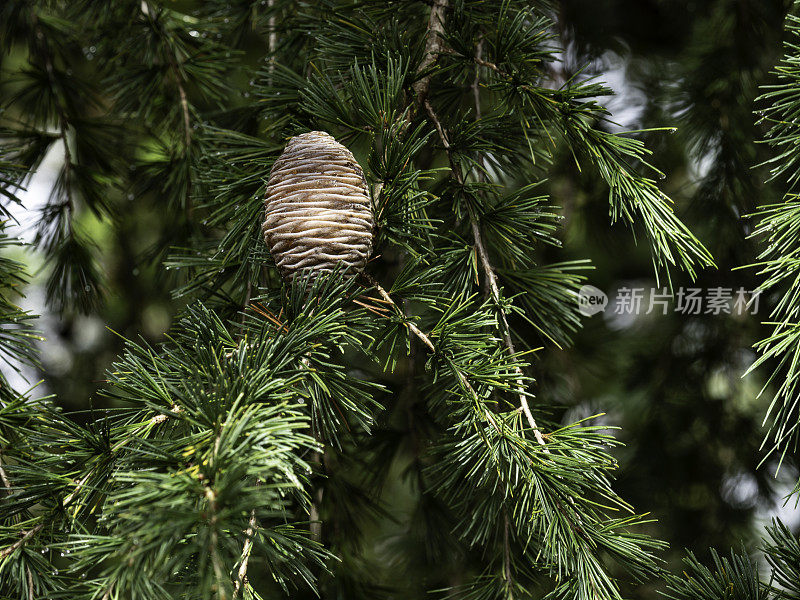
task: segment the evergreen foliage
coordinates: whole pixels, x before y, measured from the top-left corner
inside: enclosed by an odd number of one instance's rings
[[[772,335],[755,345],[761,354],[749,370],[753,370],[766,363],[772,363],[775,369],[768,381],[775,382],[776,392],[765,419],[771,420],[766,441],[772,441],[765,455],[779,454],[779,466],[788,454],[794,451],[797,440],[797,419],[795,403],[796,357],[799,339],[793,330],[796,308],[797,281],[793,269],[793,255],[797,252],[793,219],[796,212],[796,179],[793,173],[793,165],[796,159],[792,145],[795,127],[792,121],[798,105],[796,88],[798,52],[797,39],[800,34],[800,21],[796,15],[800,4],[796,1],[786,19],[787,40],[784,47],[786,54],[776,69],[778,84],[768,86],[759,101],[769,106],[761,112],[762,119],[771,124],[768,136],[769,144],[780,152],[767,163],[772,165],[772,176],[786,182],[788,187],[782,203],[763,206],[757,214],[760,221],[753,235],[766,240],[766,248],[759,256],[760,274],[764,279],[760,289],[767,291],[778,290],[780,295],[771,315]],[[761,549],[769,566],[768,579],[760,581],[758,568],[744,550],[739,554],[732,552],[729,558],[721,558],[715,550],[711,551],[713,569],[703,565],[691,552],[685,560],[686,569],[681,577],[673,577],[667,597],[677,600],[685,598],[762,600],[800,597],[800,539],[777,519],[766,530]],[[785,502],[797,502],[792,497],[800,491],[798,483]]]
[[[712,569],[708,567],[691,554],[684,560],[685,566],[682,577],[672,576],[666,597],[675,600],[693,599],[712,600],[780,600],[785,599],[794,600],[800,597],[798,585],[800,570],[800,547],[797,536],[778,520],[766,529],[766,536],[761,549],[764,553],[771,569],[770,577],[765,581],[760,580],[758,567],[743,549],[739,553],[731,551],[729,558],[720,556],[715,550],[711,550]]]
[[[612,299],[603,319],[588,318],[565,352],[543,351],[536,367],[539,395],[555,401],[571,414],[586,415],[603,409],[621,427],[620,476],[616,490],[634,505],[647,508],[658,521],[649,531],[671,544],[663,555],[672,570],[679,571],[686,547],[704,560],[707,547],[758,546],[765,514],[776,511],[788,479],[792,479],[797,457],[789,456],[776,482],[777,454],[765,458],[758,448],[769,394],[757,395],[769,373],[769,368],[741,377],[756,357],[751,345],[766,335],[762,322],[773,306],[774,294],[763,293],[747,315],[689,309],[681,311],[680,297],[675,297],[663,315],[657,304],[652,314],[643,314],[649,304],[646,295],[637,318],[615,318]],[[713,254],[717,269],[705,269],[694,282],[678,274],[672,280],[676,289],[756,290],[761,282],[756,270],[739,268],[754,262],[763,247],[759,238],[749,237],[756,223],[750,216],[760,204],[775,202],[785,188],[779,179],[768,182],[767,167],[751,168],[773,156],[769,146],[761,142],[767,129],[753,116],[760,85],[773,80],[770,73],[782,55],[783,21],[789,3],[782,1],[705,0],[688,3],[566,0],[560,3],[561,35],[570,48],[561,67],[565,79],[588,64],[593,73],[606,73],[623,95],[610,104],[628,127],[643,128],[666,124],[678,126],[675,135],[644,135],[657,167],[669,175],[662,186],[676,201],[678,213]],[[656,288],[646,254],[623,237],[605,230],[605,195],[592,173],[576,174],[563,154],[547,185],[554,202],[565,207],[564,251],[569,258],[590,256],[596,267],[590,282],[611,295],[621,288]],[[657,597],[656,589],[636,589],[644,597]]]
[[[30,366],[36,363],[37,358],[33,346],[33,341],[40,339],[34,330],[33,321],[35,317],[19,307],[18,302],[21,290],[27,281],[23,265],[13,259],[0,255],[0,317],[0,359],[5,366],[18,372],[22,365]],[[17,396],[12,389],[6,376],[0,371],[0,400],[4,403],[14,401]],[[6,228],[7,222],[0,222],[0,251],[18,246],[18,241],[8,235]],[[0,169],[5,169],[6,165],[0,164]]]
[[[778,83],[768,87],[761,100],[766,106],[762,112],[762,119],[771,125],[768,142],[777,153],[769,162],[773,177],[781,177],[788,186],[782,202],[763,206],[758,213],[759,222],[754,234],[765,241],[766,247],[758,257],[763,290],[780,294],[771,315],[773,330],[770,336],[760,342],[757,347],[761,355],[751,369],[757,368],[768,360],[776,365],[769,381],[774,382],[776,390],[766,418],[770,423],[767,439],[769,443],[768,454],[778,454],[782,463],[787,452],[796,450],[800,434],[800,416],[797,405],[797,361],[800,350],[800,330],[798,326],[798,295],[800,289],[796,261],[800,246],[796,233],[798,218],[796,156],[793,148],[798,138],[794,121],[798,108],[797,82],[800,75],[798,68],[797,40],[800,36],[800,20],[795,11],[787,16],[786,27],[789,37],[785,46],[787,54],[776,68]],[[800,480],[794,492],[800,492]]]
[[[26,61],[4,95],[2,193],[10,203],[51,148],[60,147],[65,160],[34,240],[49,261],[48,299],[60,312],[89,311],[101,300],[104,285],[93,245],[81,228],[90,216],[112,220],[134,204],[151,202],[163,221],[147,259],[175,272],[175,296],[187,304],[163,344],[131,340],[108,374],[103,393],[113,408],[72,415],[43,400],[2,391],[0,415],[4,496],[0,505],[0,594],[14,598],[263,598],[275,596],[343,598],[418,597],[426,593],[465,598],[622,598],[621,580],[645,581],[663,574],[657,554],[665,545],[641,532],[647,518],[613,492],[615,438],[592,418],[558,425],[533,395],[532,349],[516,332],[529,323],[547,344],[567,344],[579,323],[575,296],[586,262],[546,262],[543,247],[558,245],[558,210],[538,187],[564,147],[582,169],[593,169],[607,186],[610,222],[622,221],[648,241],[657,277],[680,268],[692,278],[713,259],[673,212],[670,200],[659,190],[640,132],[612,133],[600,100],[610,90],[580,76],[552,85],[558,50],[548,2],[341,2],[326,0],[313,6],[282,0],[196,3],[186,9],[153,1],[9,2],[0,10],[4,56],[24,48]],[[349,280],[340,272],[282,283],[261,238],[265,184],[270,168],[291,134],[325,129],[354,151],[370,184],[376,217],[375,256],[361,277]],[[671,597],[759,597],[791,593],[798,540],[776,523],[767,548],[779,586],[760,587],[746,558],[715,559],[715,571],[691,559],[688,583],[673,583]],[[32,360],[26,314],[3,300],[1,350]],[[378,516],[394,519],[391,543],[379,545]],[[264,52],[249,56],[244,41],[256,38]],[[233,80],[250,83],[241,96],[227,84]],[[13,283],[17,264],[0,262]]]

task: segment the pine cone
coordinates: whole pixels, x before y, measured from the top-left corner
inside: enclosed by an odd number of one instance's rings
[[[361,168],[350,151],[327,133],[317,131],[295,136],[288,143],[282,154],[273,165],[267,187],[266,214],[263,230],[268,247],[282,275],[290,280],[296,273],[330,271],[341,265],[352,276],[364,269],[372,249],[372,231],[374,220],[367,185]]]

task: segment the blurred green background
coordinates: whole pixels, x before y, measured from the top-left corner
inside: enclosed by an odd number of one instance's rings
[[[590,258],[596,268],[588,274],[589,282],[612,297],[607,312],[586,319],[571,348],[543,348],[535,364],[540,409],[563,421],[605,412],[604,422],[622,428],[618,435],[624,442],[617,491],[639,510],[652,512],[652,534],[672,544],[666,557],[674,568],[686,547],[704,557],[709,546],[725,548],[755,541],[762,523],[780,513],[796,531],[800,518],[781,499],[796,478],[793,464],[787,464],[776,479],[774,461],[760,463],[761,424],[770,395],[758,396],[766,372],[741,378],[755,357],[750,345],[767,334],[758,322],[767,318],[772,298],[764,297],[755,316],[654,314],[619,320],[613,313],[614,294],[622,287],[656,288],[648,249],[622,227],[609,227],[607,191],[597,178],[578,171],[566,148],[545,187],[563,211],[563,249],[547,249],[552,261]],[[768,170],[757,166],[770,157],[768,148],[755,142],[764,136],[754,113],[760,86],[771,83],[770,70],[780,56],[783,19],[789,4],[782,0],[564,0],[556,5],[559,34],[566,49],[555,81],[595,74],[619,94],[607,104],[621,128],[678,127],[677,133],[656,132],[645,134],[656,166],[667,175],[663,190],[675,200],[677,212],[712,253],[719,268],[703,272],[693,287],[756,288],[756,269],[733,269],[756,261],[758,242],[748,238],[752,225],[746,216],[758,206],[780,200],[782,184],[766,184]],[[158,240],[177,235],[182,224],[159,211],[157,202],[128,202],[118,221],[109,224],[83,212],[81,224],[101,250],[101,268],[109,277],[103,305],[92,315],[56,316],[45,309],[42,262],[32,251],[23,256],[36,274],[23,306],[44,314],[39,326],[45,333],[41,372],[27,374],[31,384],[42,378],[40,393],[53,393],[64,408],[83,410],[104,404],[96,394],[112,361],[122,348],[121,336],[158,341],[168,329],[178,306],[170,297],[174,276],[155,261],[144,267],[140,259]],[[52,151],[40,168],[25,196],[27,210],[14,213],[23,223],[16,231],[31,239],[28,224],[48,194],[61,157]],[[676,288],[691,284],[680,276],[672,282]],[[186,9],[192,2],[175,3]]]

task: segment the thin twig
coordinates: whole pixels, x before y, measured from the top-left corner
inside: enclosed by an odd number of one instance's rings
[[[237,575],[231,600],[236,600],[241,589],[247,580],[247,570],[253,544],[253,539],[256,528],[256,517],[255,508],[251,510],[248,527],[245,533],[247,537],[243,547],[240,566]]]
[[[516,354],[505,310],[501,302],[501,297],[496,277],[485,247],[477,220],[471,212],[470,218],[474,242],[478,251],[479,258],[494,301],[498,309],[504,342],[507,348],[512,355]],[[546,442],[536,423],[531,411],[524,389],[521,369],[515,365],[514,370],[518,377],[517,382],[517,391],[522,409],[538,443],[545,448],[545,452],[549,452],[546,446]]]
[[[69,504],[75,498],[77,494],[84,485],[88,480],[92,473],[90,470],[81,480],[79,480],[74,489],[62,502],[62,505],[65,506]]]
[[[506,310],[503,306],[495,272],[491,264],[476,215],[471,209],[469,215],[473,238],[483,272],[489,287],[492,299],[495,304],[499,314],[504,343],[512,356],[516,354],[507,319]],[[465,179],[451,152],[451,148],[446,131],[429,100],[423,96],[422,104],[433,122],[448,158],[453,176],[460,185],[465,184]],[[544,451],[549,453],[544,437],[539,429],[533,416],[526,396],[524,391],[523,374],[519,367],[515,365],[514,370],[518,377],[517,382],[517,391],[521,407],[538,443],[544,447]]]
[[[441,46],[441,37],[444,31],[444,14],[448,5],[448,0],[433,0],[426,35],[426,41],[424,55],[419,67],[416,73],[422,73],[429,69],[436,62]],[[430,88],[431,76],[430,72],[413,84],[413,88],[416,93],[416,102],[418,106],[426,99]]]
[[[471,210],[470,219],[473,236],[485,276],[485,280],[488,284],[492,297],[498,309],[501,323],[504,343],[513,356],[515,353],[515,348],[512,340],[505,310],[500,301],[500,293],[493,267],[490,262],[486,248],[483,242],[479,224]],[[525,395],[521,369],[515,365],[515,371],[518,376],[517,385],[521,408],[524,413],[537,441],[542,447],[545,454],[551,454],[543,436],[538,428]],[[501,74],[506,74],[492,63],[485,61],[481,58],[482,42],[479,42],[475,59],[477,65],[489,68]],[[477,92],[477,84],[479,76],[479,70],[476,66],[476,78],[473,84],[473,96],[475,103],[477,119],[480,115],[479,96]],[[510,549],[508,544],[509,522],[505,514],[504,531],[505,541],[504,550],[507,560]],[[575,526],[567,513],[561,507],[561,503],[557,502],[559,508],[575,530],[581,532],[580,528]],[[428,112],[438,124],[438,119],[431,106]],[[437,129],[441,136],[446,132],[439,122]],[[571,506],[575,507],[575,500],[571,496],[567,498]],[[446,142],[446,135],[442,140],[449,155],[449,146]],[[581,521],[580,515],[576,514],[579,525]],[[483,175],[480,171],[478,177],[480,182]],[[507,580],[510,581],[510,572],[507,572]],[[478,162],[483,165],[482,156]],[[513,598],[509,589],[509,597]],[[456,173],[460,177],[460,170]],[[507,568],[510,562],[506,562]]]
[[[10,546],[0,551],[0,562],[26,543],[33,536],[37,533],[44,527],[44,523],[41,523],[24,533],[22,537],[16,542]]]
[[[184,136],[186,151],[188,153],[192,138],[190,111],[186,92],[182,82],[182,77],[174,57],[170,51],[168,54],[171,68],[179,94],[180,102],[183,116]]]
[[[275,60],[274,53],[277,46],[277,33],[275,28],[276,22],[274,11],[274,0],[268,0],[268,9],[270,12],[270,16],[268,20],[268,27],[269,31],[268,38],[268,53],[270,57],[270,62],[268,66],[268,85],[272,86],[272,79],[274,70]]]
[[[481,117],[480,92],[479,88],[481,72],[481,68],[478,62],[481,58],[482,53],[483,41],[482,36],[476,47],[475,59],[476,61],[474,79],[472,85],[473,99],[475,114],[475,122],[479,121]],[[479,151],[476,156],[479,167],[475,176],[477,183],[484,183],[484,170],[485,166],[484,157]],[[484,278],[484,295],[489,295],[490,291],[488,283],[488,278]]]
[[[480,69],[481,63],[479,62],[483,47],[483,38],[481,37],[476,48],[476,62],[475,73],[472,85],[471,86],[475,111],[475,121],[480,120],[481,116],[480,93]],[[478,159],[482,167],[483,165],[483,158],[481,154]]]
[[[250,304],[250,308],[255,312],[268,319],[272,323],[278,327],[279,332],[284,332],[288,333],[288,327],[280,321],[281,313],[276,317],[266,306],[260,303],[254,303]]]
[[[380,316],[385,316],[389,314],[389,310],[382,307],[376,307],[369,304],[356,299],[351,300],[356,304],[362,307],[371,312]]]
[[[2,462],[2,454],[0,454],[0,478],[6,491],[9,495],[11,492],[11,484],[3,467]]]
[[[502,70],[495,64],[491,62],[483,60],[480,56],[475,56],[474,60],[477,65],[488,68],[496,72],[504,75],[510,77],[509,75]]]
[[[506,582],[508,595],[509,600],[513,600],[511,564],[511,552],[509,539],[510,531],[510,526],[507,512],[504,508],[503,538],[504,536],[503,550],[504,578]],[[475,120],[479,121],[481,117],[480,90],[481,66],[480,62],[483,62],[481,58],[483,47],[483,38],[481,37],[476,47],[475,56],[476,61],[474,78],[471,86],[475,113]],[[483,183],[484,179],[484,158],[482,154],[478,153],[478,161],[479,169],[475,177],[479,183]],[[488,277],[484,281],[487,286],[486,292],[488,292]]]
[[[209,522],[211,533],[208,550],[211,556],[211,560],[218,585],[221,585],[223,580],[227,578],[221,564],[218,545],[218,533],[217,524],[219,519],[218,500],[217,492],[210,482],[204,482],[205,488],[205,497],[208,504],[208,512],[211,516]],[[223,430],[228,423],[228,418],[222,422],[217,430],[211,456],[209,462],[212,468],[218,468],[218,458]],[[226,595],[223,595],[221,599],[226,600]]]
[[[31,537],[37,533],[44,527],[44,523],[41,523],[24,533],[22,538],[12,545],[0,551],[0,560],[2,560],[26,543]],[[61,502],[61,506],[65,508],[77,497],[77,495],[92,475],[91,469],[76,483],[75,487]],[[4,485],[9,489],[10,483],[5,473],[0,465],[0,476],[2,476]],[[180,407],[173,407],[173,412],[180,412]],[[112,450],[115,452],[122,446],[117,446]]]
[[[418,328],[416,324],[406,318],[398,306],[384,288],[371,275],[364,273],[369,282],[376,288],[378,292],[385,301],[396,309],[397,312],[403,317],[404,325],[418,337],[432,352],[436,352],[435,346],[428,336]]]
[[[377,290],[386,303],[393,307],[397,315],[401,317],[405,326],[419,339],[428,347],[431,352],[436,353],[436,348],[429,336],[407,317],[401,308],[394,301],[385,289],[369,274],[364,271],[363,275]],[[475,390],[464,373],[450,362],[450,366],[461,384],[476,401],[481,401]],[[492,413],[487,410],[485,413],[486,418],[497,432],[500,433],[500,428]]]

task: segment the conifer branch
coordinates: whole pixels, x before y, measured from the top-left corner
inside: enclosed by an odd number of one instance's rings
[[[210,541],[208,550],[211,555],[211,560],[218,585],[223,581],[224,575],[218,550],[218,536],[217,525],[219,518],[218,495],[217,490],[209,483],[205,483],[205,498],[208,504],[210,516],[208,520],[211,530]],[[222,436],[222,429],[226,423],[222,423],[219,431],[217,431],[215,440],[211,456],[211,462],[216,463]],[[224,600],[225,595],[221,596]]]
[[[474,62],[479,66],[485,67],[490,69],[498,73],[503,74],[504,72],[495,64],[489,61],[484,60],[478,55],[474,57]]]
[[[12,545],[0,551],[0,562],[17,549],[25,544],[32,537],[44,527],[45,523],[43,522],[23,533],[23,537]],[[72,492],[61,501],[61,506],[65,507],[73,501],[79,491],[87,481],[91,475],[91,471],[78,481]],[[10,484],[8,479],[3,471],[2,478],[5,485],[10,488]]]
[[[166,42],[164,45],[165,52],[173,78],[173,81],[178,91],[183,121],[185,148],[187,152],[191,142],[192,137],[190,113],[187,95],[183,83],[183,78],[173,52]],[[152,7],[148,1],[144,0],[141,5],[142,11],[158,32],[160,37],[164,40],[164,34],[160,26],[155,20],[152,15]]]
[[[11,494],[11,484],[3,467],[2,462],[2,454],[0,454],[0,479],[2,482],[7,494]]]
[[[374,286],[383,299],[391,306],[407,328],[427,346],[431,352],[435,354],[437,350],[430,337],[418,328],[405,314],[398,304],[394,301],[386,290],[369,274],[365,272],[363,274],[372,286]],[[453,364],[449,362],[449,365],[459,381],[474,400],[479,401],[479,397],[465,374]],[[486,410],[484,414],[495,430],[500,433],[500,428],[490,411]]]
[[[179,93],[181,107],[183,115],[184,135],[185,146],[187,153],[191,142],[192,135],[191,133],[190,114],[188,104],[187,96],[183,85],[180,76],[174,57],[170,56],[171,60],[171,67]]]
[[[153,10],[148,0],[142,0],[141,7],[142,11],[156,30],[164,45],[164,52],[167,59],[173,82],[177,89],[178,93],[184,133],[184,152],[188,161],[192,138],[191,117],[187,94],[184,85],[184,78],[173,51],[166,39],[166,35],[161,25],[157,23],[152,14]],[[187,175],[187,181],[185,199],[187,215],[191,217],[193,210],[191,196],[192,184],[191,175]]]
[[[770,316],[771,334],[755,344],[759,356],[748,369],[746,375],[771,362],[772,370],[759,394],[774,389],[764,420],[769,425],[761,447],[767,447],[762,463],[770,457],[780,466],[791,451],[796,449],[800,435],[800,419],[798,415],[800,332],[798,321],[798,263],[796,258],[800,252],[800,243],[796,234],[800,217],[798,174],[798,131],[796,121],[797,109],[799,105],[797,93],[800,74],[797,69],[800,37],[800,17],[797,13],[798,4],[794,3],[794,9],[787,15],[785,23],[789,38],[784,43],[784,56],[774,71],[778,83],[764,87],[764,93],[758,100],[766,104],[759,124],[770,124],[766,138],[776,155],[764,163],[771,168],[771,179],[785,182],[787,187],[781,202],[764,206],[756,213],[760,220],[752,236],[761,238],[764,245],[754,266],[760,267],[758,274],[762,279],[758,289],[776,295]],[[792,492],[800,493],[800,479]]]
[[[69,123],[60,93],[62,90],[56,78],[52,59],[46,39],[33,5],[31,9],[31,17],[37,41],[48,78],[53,93],[54,105],[57,114],[59,135],[64,148],[64,189],[66,196],[69,215],[67,222],[68,233],[72,234],[72,219],[75,207],[72,190],[71,179],[73,164],[67,136],[67,129]]]
[[[274,0],[267,0],[267,6],[271,16],[268,19],[268,27],[269,31],[268,36],[268,50],[269,60],[268,71],[269,75],[268,82],[272,86],[272,78],[274,71],[275,61],[274,54],[277,47],[277,43],[276,20],[274,12]]]
[[[28,600],[34,600],[35,596],[34,597],[33,580],[32,573],[29,566],[26,564],[27,583],[28,589]]]
[[[108,600],[108,598],[110,598],[113,588],[114,583],[111,583],[108,587],[103,595],[101,600]]]
[[[504,575],[508,588],[508,594],[509,600],[513,600],[513,592],[511,588],[512,577],[511,568],[511,553],[509,540],[510,526],[506,510],[504,508],[503,539],[503,553]],[[474,77],[471,85],[476,121],[480,120],[481,116],[480,89],[480,63],[483,45],[483,40],[481,36],[477,45],[475,54],[476,62]],[[479,183],[484,181],[484,174],[482,170],[484,166],[483,155],[479,154],[478,157],[479,169],[476,177]],[[523,409],[527,406],[524,396],[520,395]],[[526,413],[526,418],[529,418],[529,424],[533,419],[529,409]],[[518,386],[522,389],[522,382],[518,380]],[[549,449],[543,445],[545,452],[549,452]],[[535,433],[539,433],[537,429],[533,427]],[[488,278],[484,278],[485,283],[488,282]]]
[[[398,314],[403,318],[404,325],[428,347],[430,351],[435,353],[436,349],[433,343],[430,339],[428,335],[421,331],[415,323],[408,319],[400,308],[395,302],[384,288],[370,275],[365,273],[365,275],[369,282],[373,285],[384,300],[393,307]]]
[[[506,314],[493,266],[491,264],[477,217],[471,209],[469,215],[472,234],[484,276],[490,290],[491,296],[500,316],[501,330],[504,342],[507,348],[512,355],[516,354]],[[427,113],[433,122],[449,161],[452,173],[459,185],[463,186],[466,180],[454,158],[446,130],[427,97],[418,95]],[[515,371],[519,377],[517,382],[520,405],[538,443],[546,448],[546,442],[536,423],[525,395],[521,368],[514,366]],[[432,37],[438,34],[430,26],[427,33],[429,41],[426,45],[427,48]],[[439,26],[443,28],[443,21]]]
[[[483,38],[481,37],[478,42],[476,49],[476,64],[474,77],[471,86],[475,112],[475,120],[478,121],[481,117],[480,92],[480,69],[481,63],[479,62],[483,49]],[[483,158],[482,155],[478,157],[480,165],[483,166]],[[482,173],[478,176],[482,178]]]
[[[503,340],[511,356],[516,354],[508,323],[506,310],[502,303],[501,295],[494,270],[489,258],[478,221],[474,211],[470,210],[469,214],[472,234],[482,269],[490,290],[491,296],[498,312],[500,319]],[[520,378],[517,382],[520,405],[538,443],[546,448],[546,442],[534,419],[527,399],[525,395],[521,368],[514,366],[515,372]],[[431,107],[428,112],[434,117],[436,116]],[[440,124],[437,129],[444,131]],[[463,179],[458,171],[461,184]]]
[[[0,551],[0,562],[25,544],[44,527],[44,521],[28,531],[24,532],[22,538],[10,546]]]
[[[73,490],[62,502],[62,506],[66,506],[71,503],[88,480],[92,473],[92,471],[90,471],[80,479]]]
[[[470,598],[514,597],[539,592],[538,574],[549,572],[556,587],[549,595],[590,600],[619,597],[616,570],[606,572],[605,560],[614,560],[643,578],[655,573],[654,542],[629,531],[640,519],[614,519],[607,512],[625,504],[610,488],[614,461],[603,449],[614,440],[580,423],[543,436],[529,407],[535,386],[513,344],[521,344],[508,286],[530,291],[529,298],[550,283],[571,291],[567,277],[517,281],[517,256],[532,272],[534,240],[551,230],[551,216],[514,184],[495,198],[491,192],[508,173],[517,182],[537,177],[523,158],[526,134],[543,135],[578,110],[566,140],[575,151],[590,152],[597,143],[591,124],[602,111],[571,88],[529,100],[552,52],[537,41],[547,22],[543,6],[506,3],[499,15],[491,4],[429,0],[398,38],[381,21],[386,9],[373,4],[337,5],[320,12],[269,0],[266,15],[252,4],[211,3],[211,18],[167,9],[157,0],[138,0],[97,13],[105,33],[122,23],[119,45],[97,46],[109,73],[116,116],[140,115],[146,122],[140,133],[159,147],[133,165],[144,173],[137,190],[165,191],[189,221],[192,201],[213,216],[183,240],[192,253],[170,259],[176,268],[193,269],[192,283],[178,292],[212,304],[187,306],[169,341],[156,350],[133,343],[109,376],[108,396],[121,399],[132,412],[99,418],[103,430],[58,420],[41,434],[34,423],[22,425],[29,445],[7,450],[0,479],[10,489],[5,466],[16,488],[3,499],[41,500],[57,512],[41,516],[24,506],[5,509],[13,526],[5,539],[26,550],[5,559],[16,575],[8,597],[64,595],[74,586],[95,597],[214,596],[236,600],[265,594],[247,574],[251,557],[280,586],[309,585],[321,597],[344,596],[352,581],[366,598],[379,595],[386,576],[370,571],[375,558],[338,542],[360,527],[369,509],[382,510],[370,492],[390,477],[385,451],[412,452],[418,475],[415,497],[432,550],[482,546],[492,572],[470,584]],[[251,225],[262,207],[258,190],[278,144],[292,128],[328,127],[333,135],[375,133],[365,171],[377,181],[373,195],[380,220],[375,246],[400,249],[399,277],[389,292],[365,274],[378,292],[353,311],[338,294],[318,293],[319,308],[305,313],[297,286],[288,298],[259,269],[270,269]],[[62,56],[58,35],[77,32],[54,4],[38,11],[52,58],[52,81],[61,84],[58,124],[35,39],[30,46],[47,117],[65,143],[68,187],[81,208],[84,198],[85,145],[94,139],[73,106],[81,91],[62,71],[81,43]],[[246,45],[270,56],[250,81],[259,101],[232,102],[226,55]],[[411,343],[399,394],[373,393],[387,375],[362,377],[348,350],[362,344],[370,357],[394,366]],[[345,460],[360,452],[366,477],[322,478],[338,469],[319,442],[337,439],[347,429],[348,438],[335,454]],[[463,193],[472,199],[455,233],[440,219],[451,192],[457,205]],[[57,563],[62,575],[50,579],[50,560],[28,561],[36,549],[57,544],[73,553]],[[341,560],[331,578],[314,576],[332,554],[319,545],[323,534]],[[566,294],[544,294],[536,301],[563,316]],[[443,147],[450,169],[442,181],[429,161]],[[543,116],[535,127],[513,131],[527,107]],[[310,477],[294,475],[313,466],[308,499],[281,493],[286,486],[300,492]],[[16,456],[46,465],[18,479]],[[474,103],[474,117],[443,108],[459,98]],[[260,301],[303,317],[284,325]],[[387,260],[373,262],[376,276],[398,268],[392,249]],[[425,506],[429,498],[460,522],[454,527]],[[634,151],[603,140],[610,156],[638,156]],[[408,42],[418,49],[417,74],[408,71]],[[309,508],[310,524],[288,524],[287,518]],[[194,131],[204,107],[213,105],[202,135]],[[494,105],[504,90],[523,107]],[[427,378],[430,391],[418,402],[415,381]],[[469,572],[470,559],[449,582],[458,586]],[[622,160],[605,159],[599,169],[613,174]],[[304,407],[290,407],[298,392],[311,399]],[[373,418],[381,400],[392,420]],[[538,139],[527,141],[532,156],[544,151]],[[110,184],[129,179],[109,166]],[[266,496],[246,483],[271,487]],[[409,427],[395,425],[407,410]],[[238,329],[247,332],[247,344],[236,339]],[[55,208],[68,217],[64,198]],[[321,55],[314,72],[303,70]]]
[[[441,37],[444,31],[445,12],[448,6],[448,0],[433,0],[430,13],[425,39],[425,48],[423,58],[418,69],[418,74],[425,73],[425,71],[434,65],[441,49]],[[412,85],[416,93],[416,104],[419,105],[426,100],[429,91],[432,73],[427,73],[419,80]]]
[[[234,588],[231,600],[236,600],[239,594],[241,589],[246,582],[249,559],[252,551],[253,542],[253,538],[255,534],[257,524],[255,510],[255,508],[251,510],[248,526],[246,533],[246,540],[243,546],[240,565],[234,585]]]

